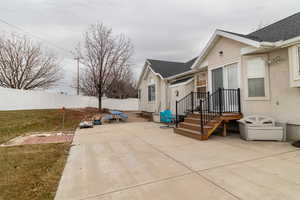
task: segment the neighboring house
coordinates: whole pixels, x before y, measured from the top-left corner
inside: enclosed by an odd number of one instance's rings
[[[288,123],[288,137],[292,139],[300,139],[300,41],[300,13],[293,15],[261,29],[246,35],[220,30],[216,30],[206,46],[191,69],[207,69],[208,73],[208,89],[212,92],[218,88],[241,88],[241,95],[242,113],[245,115],[257,114],[270,116],[279,121],[283,121]]]
[[[159,112],[169,108],[175,113],[175,106],[174,102],[182,98],[194,90],[194,77],[195,71],[191,69],[192,66],[196,60],[195,58],[185,63],[181,62],[174,62],[157,60],[147,59],[138,82],[139,95],[140,103],[140,110],[146,112],[159,114]],[[204,79],[206,76],[204,74]]]
[[[242,34],[221,30],[216,30],[212,36],[208,43],[190,69],[184,69],[189,72],[189,76],[194,77],[194,92],[207,90],[211,93],[215,92],[218,88],[233,89],[240,88],[240,98],[241,110],[244,116],[255,114],[270,116],[279,121],[287,122],[287,133],[289,139],[300,139],[300,40],[300,12],[249,34]],[[202,84],[206,86],[202,80],[207,80],[207,89],[196,88],[197,83]],[[186,89],[182,88],[186,93],[190,93],[190,88]],[[160,69],[154,69],[153,74],[158,73]],[[144,88],[140,87],[143,96]],[[174,101],[174,97],[168,100]],[[199,81],[197,77],[202,77]],[[172,101],[169,105],[174,104]],[[151,61],[148,65],[151,66]],[[166,106],[160,108],[164,109]]]

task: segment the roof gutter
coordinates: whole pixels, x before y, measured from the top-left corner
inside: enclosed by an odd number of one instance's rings
[[[166,80],[170,80],[183,76],[192,74],[198,71],[196,70],[191,70],[178,74],[165,78]]]
[[[300,36],[298,36],[284,41],[282,40],[274,43],[276,43],[276,46],[283,48],[286,47],[296,44],[300,43]]]
[[[183,85],[185,85],[193,81],[195,79],[193,78],[190,79],[184,82],[175,84],[174,85],[170,85],[167,87],[172,88],[177,87]]]

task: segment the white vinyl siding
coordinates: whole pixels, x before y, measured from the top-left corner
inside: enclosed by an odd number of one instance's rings
[[[255,59],[248,60],[247,67],[247,71],[248,91],[248,97],[265,97],[266,95],[265,84],[266,70],[266,66],[265,61],[261,58],[253,58]]]

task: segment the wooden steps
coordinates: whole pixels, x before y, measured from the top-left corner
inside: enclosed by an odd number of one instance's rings
[[[206,124],[205,124],[203,129],[203,133],[201,133],[201,125],[200,114],[196,113],[191,113],[183,120],[185,121],[179,123],[177,128],[174,128],[174,132],[182,135],[196,139],[203,140],[207,140],[212,133],[220,126],[224,123],[226,123],[231,120],[241,119],[243,115],[232,113],[215,117]],[[224,133],[226,133],[226,130],[224,130]]]
[[[179,128],[174,128],[174,132],[178,134],[182,135],[196,139],[200,140],[204,140],[203,136],[199,131],[195,131],[190,129],[183,128],[177,127]]]

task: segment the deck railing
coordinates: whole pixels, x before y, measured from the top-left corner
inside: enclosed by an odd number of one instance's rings
[[[240,89],[226,89],[220,88],[211,94],[209,92],[205,93],[201,92],[192,92],[180,100],[176,102],[176,128],[178,125],[178,123],[182,121],[182,119],[190,113],[195,113],[195,112],[199,113],[200,117],[200,125],[201,131],[203,134],[204,127],[208,122],[219,116],[221,116],[225,113],[241,113]]]

